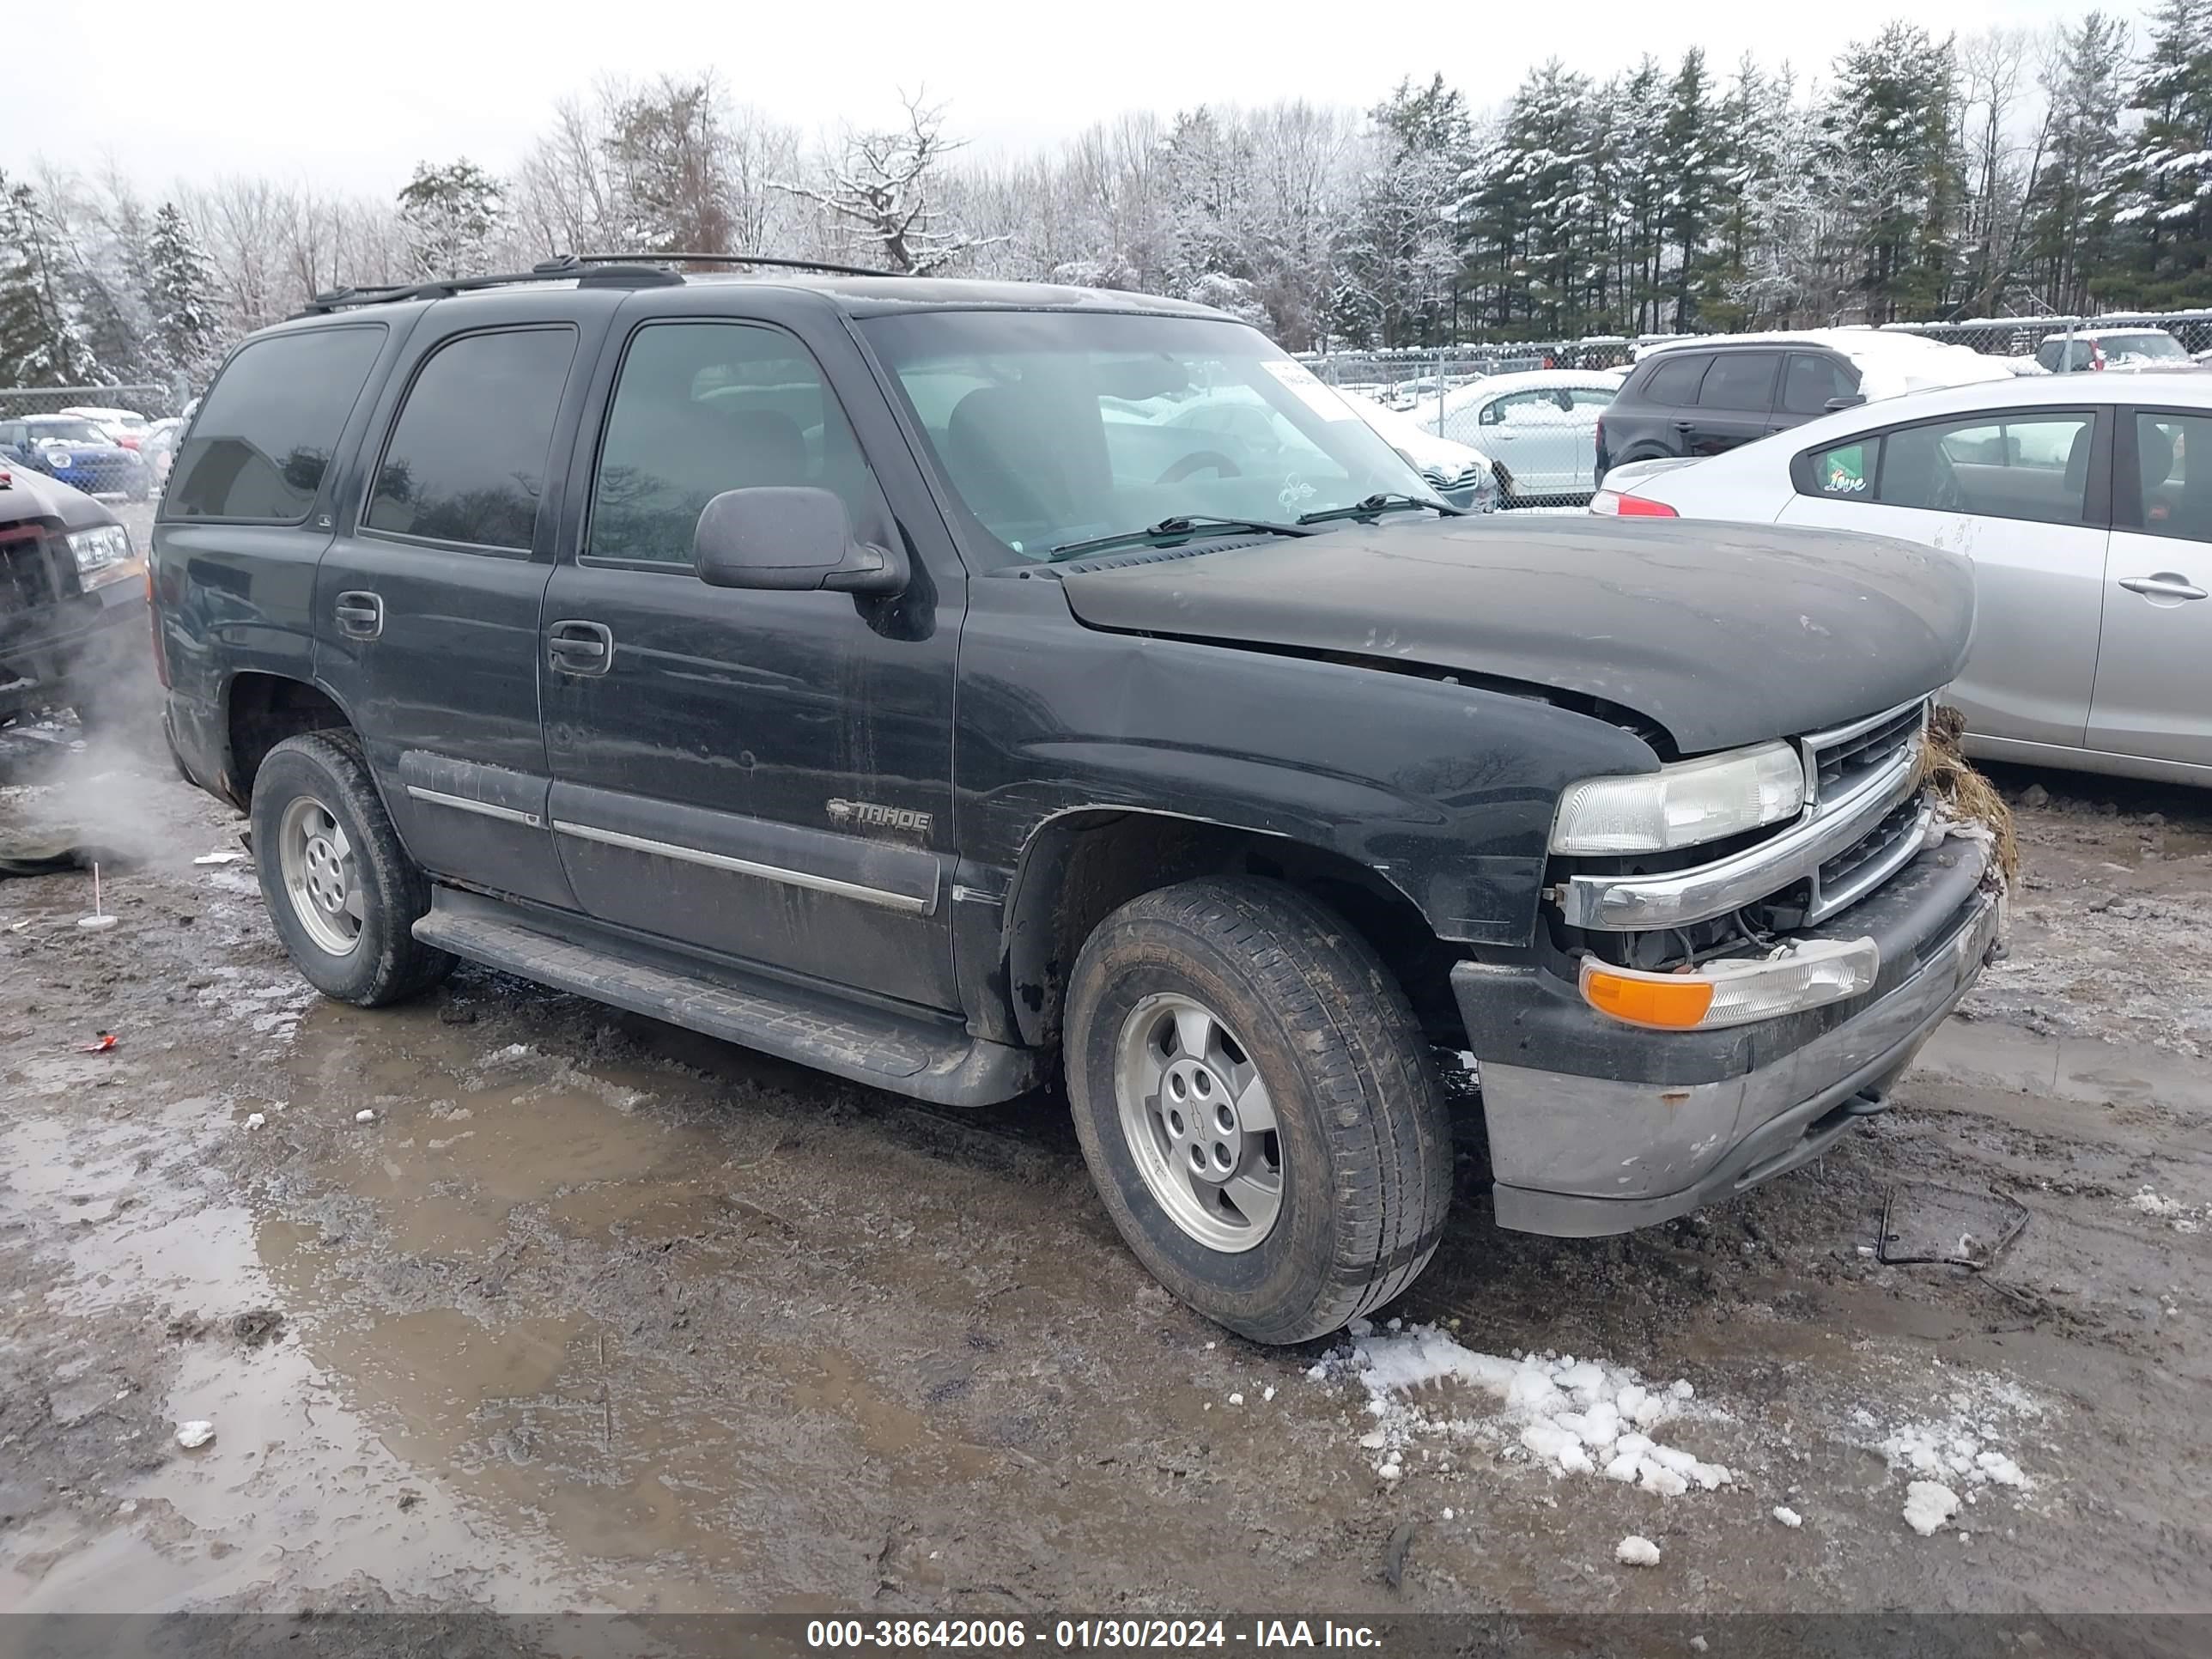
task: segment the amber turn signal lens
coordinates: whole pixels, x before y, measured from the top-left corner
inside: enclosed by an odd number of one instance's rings
[[[1584,1000],[1597,1011],[1638,1025],[1670,1029],[1692,1029],[1703,1020],[1711,1006],[1715,988],[1710,980],[1686,977],[1678,979],[1648,975],[1627,976],[1586,967],[1582,977]]]

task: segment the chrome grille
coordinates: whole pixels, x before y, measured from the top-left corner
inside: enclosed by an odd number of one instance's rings
[[[1924,729],[1929,704],[1920,700],[1863,721],[1805,738],[1808,775],[1814,801],[1830,800],[1848,793],[1857,781],[1879,770],[1914,742]]]
[[[1808,913],[1809,921],[1832,915],[1870,893],[1922,848],[1932,817],[1932,805],[1917,792],[1900,803],[1864,838],[1821,865],[1813,880],[1813,903]]]
[[[1764,907],[1784,929],[1817,922],[1872,892],[1920,850],[1933,819],[1933,807],[1920,784],[1917,763],[1929,705],[1923,699],[1798,739],[1811,797],[1801,816],[1756,842],[1710,862],[1652,872],[1572,874],[1557,884],[1554,892],[1568,925],[1621,933],[1678,927],[1713,919],[1747,907]]]
[[[1487,467],[1480,463],[1469,464],[1455,474],[1447,474],[1442,468],[1431,465],[1421,469],[1423,478],[1433,487],[1439,489],[1460,489],[1480,483],[1487,477]]]
[[[1925,734],[1931,703],[1921,699],[1867,719],[1803,739],[1808,784],[1815,811],[1849,799],[1901,763],[1916,759]],[[1808,879],[1804,917],[1808,924],[1834,915],[1874,890],[1921,849],[1932,820],[1932,807],[1923,791],[1915,787],[1862,838],[1823,862]]]

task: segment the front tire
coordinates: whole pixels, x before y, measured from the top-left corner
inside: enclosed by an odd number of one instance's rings
[[[362,1006],[380,1006],[416,994],[445,977],[455,959],[414,938],[411,926],[430,908],[428,879],[404,850],[374,787],[358,741],[349,731],[327,731],[289,738],[272,748],[254,778],[251,819],[258,874],[271,921],[301,974],[323,994]]]
[[[1424,1268],[1438,1243],[1450,1199],[1453,1139],[1429,1050],[1400,987],[1372,949],[1330,910],[1285,886],[1251,878],[1206,878],[1141,896],[1109,915],[1083,947],[1071,979],[1065,1033],[1066,1070],[1076,1129],[1096,1185],[1122,1238],[1158,1279],[1198,1311],[1253,1340],[1286,1344],[1328,1334],[1401,1293]]]

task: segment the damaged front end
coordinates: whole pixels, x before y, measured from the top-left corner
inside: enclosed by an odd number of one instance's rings
[[[1854,1121],[1883,1109],[1887,1088],[2002,944],[2003,878],[1995,833],[1979,833],[1956,811],[1956,783],[1930,779],[1931,703],[1923,698],[1796,738],[1663,767],[1656,776],[1593,780],[1563,796],[1534,964],[1461,963],[1453,982],[1482,1073],[1501,1223],[1533,1231],[1595,1235],[1661,1221],[1808,1161]]]

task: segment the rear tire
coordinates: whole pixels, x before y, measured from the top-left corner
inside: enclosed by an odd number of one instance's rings
[[[363,1006],[384,1006],[421,993],[451,972],[455,958],[415,939],[411,927],[430,907],[430,883],[403,848],[374,785],[359,741],[349,731],[332,730],[290,738],[273,747],[258,769],[252,798],[252,840],[262,891],[272,923],[301,974],[325,995]]]
[[[1425,1267],[1439,1241],[1451,1196],[1452,1135],[1430,1052],[1400,987],[1371,947],[1331,911],[1291,889],[1255,878],[1203,878],[1139,896],[1108,916],[1083,947],[1070,981],[1064,1059],[1076,1130],[1097,1189],[1128,1247],[1166,1287],[1205,1316],[1257,1342],[1291,1343],[1328,1334],[1403,1291]]]

